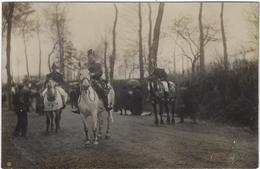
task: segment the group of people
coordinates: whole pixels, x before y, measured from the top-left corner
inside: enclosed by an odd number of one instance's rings
[[[28,123],[28,114],[30,106],[30,98],[31,94],[30,87],[30,80],[26,79],[22,83],[18,85],[14,93],[13,97],[13,101],[14,109],[17,115],[17,122],[13,135],[15,136],[19,136],[26,137],[27,133]],[[108,91],[107,82],[103,79],[102,78],[103,73],[101,64],[97,62],[96,61],[96,55],[92,49],[91,48],[88,52],[88,64],[87,68],[89,71],[92,83],[92,86],[98,95],[102,100],[104,102],[104,106],[107,110],[111,110],[112,108],[108,106],[108,101],[107,97]],[[60,72],[57,71],[58,67],[54,64],[52,66],[52,72],[51,72],[46,76],[46,80],[44,84],[45,89],[41,94],[45,92],[46,92],[46,85],[49,80],[53,80],[54,81],[56,86],[64,89],[65,83],[63,76]],[[75,109],[71,110],[75,113],[79,113],[79,111],[77,107],[77,105],[75,105]],[[64,108],[66,104],[62,98],[63,102],[63,108]]]

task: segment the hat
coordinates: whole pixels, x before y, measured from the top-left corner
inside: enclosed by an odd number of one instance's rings
[[[52,65],[52,69],[57,69],[58,68],[54,62]]]
[[[22,83],[20,84],[18,84],[18,90],[21,90],[24,86]]]
[[[88,52],[88,57],[90,55],[94,55],[94,50],[93,49],[89,49]]]

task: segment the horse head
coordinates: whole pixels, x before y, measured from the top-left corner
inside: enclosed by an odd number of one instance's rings
[[[81,90],[88,90],[91,84],[90,79],[90,74],[87,68],[83,68],[85,69],[80,69],[79,75],[80,81]]]
[[[51,79],[49,79],[47,83],[47,99],[50,101],[54,101],[56,98],[56,93],[57,93],[55,89],[56,83],[56,82]]]

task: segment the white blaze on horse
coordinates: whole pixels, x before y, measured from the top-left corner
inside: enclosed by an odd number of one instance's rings
[[[108,113],[107,122],[106,137],[109,138],[110,136],[110,119],[113,121],[112,111],[107,112],[104,106],[104,105],[103,101],[99,98],[96,92],[91,85],[91,80],[88,69],[81,69],[80,72],[80,96],[78,101],[78,105],[81,117],[83,121],[85,133],[86,135],[86,144],[90,144],[90,140],[89,138],[88,131],[87,118],[91,116],[92,118],[92,128],[94,140],[93,139],[93,144],[98,144],[98,137],[100,137],[101,139],[102,133],[102,115],[103,111]],[[109,83],[108,103],[110,107],[114,107],[114,102],[115,94],[113,89],[111,85]],[[97,135],[97,130],[99,128],[99,132]]]
[[[44,109],[46,116],[46,124],[47,122],[46,129],[46,134],[50,133],[49,132],[49,125],[51,125],[51,130],[53,130],[53,119],[55,119],[55,132],[59,132],[58,131],[60,128],[60,124],[62,108],[64,107],[67,101],[68,97],[67,93],[60,87],[58,86],[56,86],[56,82],[50,79],[47,83],[47,88],[43,91],[42,95],[44,99]]]

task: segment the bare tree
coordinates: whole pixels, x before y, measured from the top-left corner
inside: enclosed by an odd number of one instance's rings
[[[176,48],[177,46],[178,34],[175,39],[174,49],[173,54],[173,70],[175,76],[176,73]]]
[[[12,108],[12,104],[11,87],[12,79],[10,70],[11,54],[11,40],[12,24],[13,20],[12,22],[13,17],[14,7],[15,4],[13,2],[9,2],[4,4],[3,3],[3,7],[5,4],[6,9],[5,14],[3,10],[3,16],[5,16],[6,25],[7,31],[7,35],[6,39],[7,43],[6,52],[7,61],[6,65],[7,79],[7,87],[8,107],[10,109]]]
[[[2,9],[2,23],[3,29],[2,36],[6,33],[6,53],[7,61],[6,65],[7,79],[7,90],[8,104],[8,108],[11,109],[12,107],[11,83],[12,83],[11,66],[11,48],[12,30],[16,30],[20,31],[21,25],[22,17],[26,16],[31,11],[30,4],[31,3],[23,3],[8,2],[4,3],[3,2]]]
[[[258,45],[259,39],[259,4],[257,3],[254,3],[250,4],[250,6],[249,11],[246,11],[247,16],[247,20],[250,24],[250,26],[254,29],[250,30],[252,41],[252,43],[258,47],[259,43]]]
[[[51,66],[50,59],[52,55],[55,50],[58,43],[58,42],[59,41],[55,42],[52,48],[52,49],[48,55],[48,66],[50,73],[51,71]]]
[[[204,33],[202,19],[203,5],[202,1],[200,4],[199,13],[199,18],[198,16],[199,23],[200,39],[200,54],[199,52],[200,58],[200,69],[201,73],[204,73],[205,69],[205,64],[204,49]]]
[[[111,60],[109,60],[110,64],[110,80],[112,83],[114,76],[114,68],[116,56],[116,29],[118,17],[118,9],[116,3],[114,3],[115,13],[115,17],[114,21],[112,35],[113,33],[113,41],[112,46],[113,44],[112,49],[113,47],[112,52],[112,54],[109,59]]]
[[[177,35],[183,40],[182,44],[177,44],[181,50],[183,56],[190,60],[192,67],[192,72],[193,74],[196,70],[196,65],[201,55],[200,54],[201,50],[200,43],[201,39],[197,40],[197,35],[201,33],[200,32],[199,28],[192,26],[192,21],[190,18],[186,17],[182,17],[176,20],[175,21],[172,30],[177,33]],[[218,32],[214,27],[209,24],[204,23],[205,36],[204,34],[202,42],[203,48],[210,42],[218,41],[216,37],[215,37]],[[188,46],[185,49],[184,46]]]
[[[153,37],[153,41],[151,49],[151,53],[150,56],[152,60],[152,68],[153,70],[156,66],[157,68],[157,55],[159,43],[160,33],[161,24],[164,10],[164,3],[160,2],[158,9],[158,12],[154,28]]]
[[[144,77],[144,70],[143,55],[142,37],[142,8],[141,3],[139,3],[138,8],[139,25],[138,36],[139,34],[139,63],[140,75],[140,79],[141,83],[143,83]]]
[[[221,24],[221,32],[223,44],[223,48],[224,60],[224,67],[226,71],[228,68],[228,58],[227,45],[225,32],[224,23],[223,12],[224,14],[224,4],[222,1],[221,6],[220,18]]]
[[[152,65],[151,60],[151,54],[152,38],[152,12],[151,5],[150,3],[146,3],[148,4],[149,14],[149,27],[148,42],[148,72],[150,76],[151,72],[151,68],[152,66],[151,63]]]
[[[36,31],[38,40],[39,54],[39,73],[38,76],[40,80],[41,78],[41,69],[42,63],[41,48],[41,44],[40,31],[40,27],[39,16],[37,15],[36,27]]]
[[[105,78],[107,82],[109,79],[108,74],[107,59],[107,53],[108,43],[106,40],[104,43],[104,62],[105,74]]]
[[[34,21],[29,19],[28,18],[31,13],[35,11],[33,10],[32,10],[28,12],[25,16],[21,18],[21,30],[24,46],[24,50],[26,65],[27,76],[30,77],[29,66],[28,54],[27,47],[27,42],[32,32],[33,30],[34,32]]]
[[[58,42],[58,54],[59,54],[58,58],[60,66],[60,71],[64,76],[65,70],[64,47],[66,40],[66,36],[69,32],[67,30],[67,22],[66,8],[62,6],[62,5],[58,3],[53,3],[55,4],[51,4],[51,5],[45,12],[46,19],[49,25],[49,28],[52,35],[52,38],[53,42],[59,41]]]

